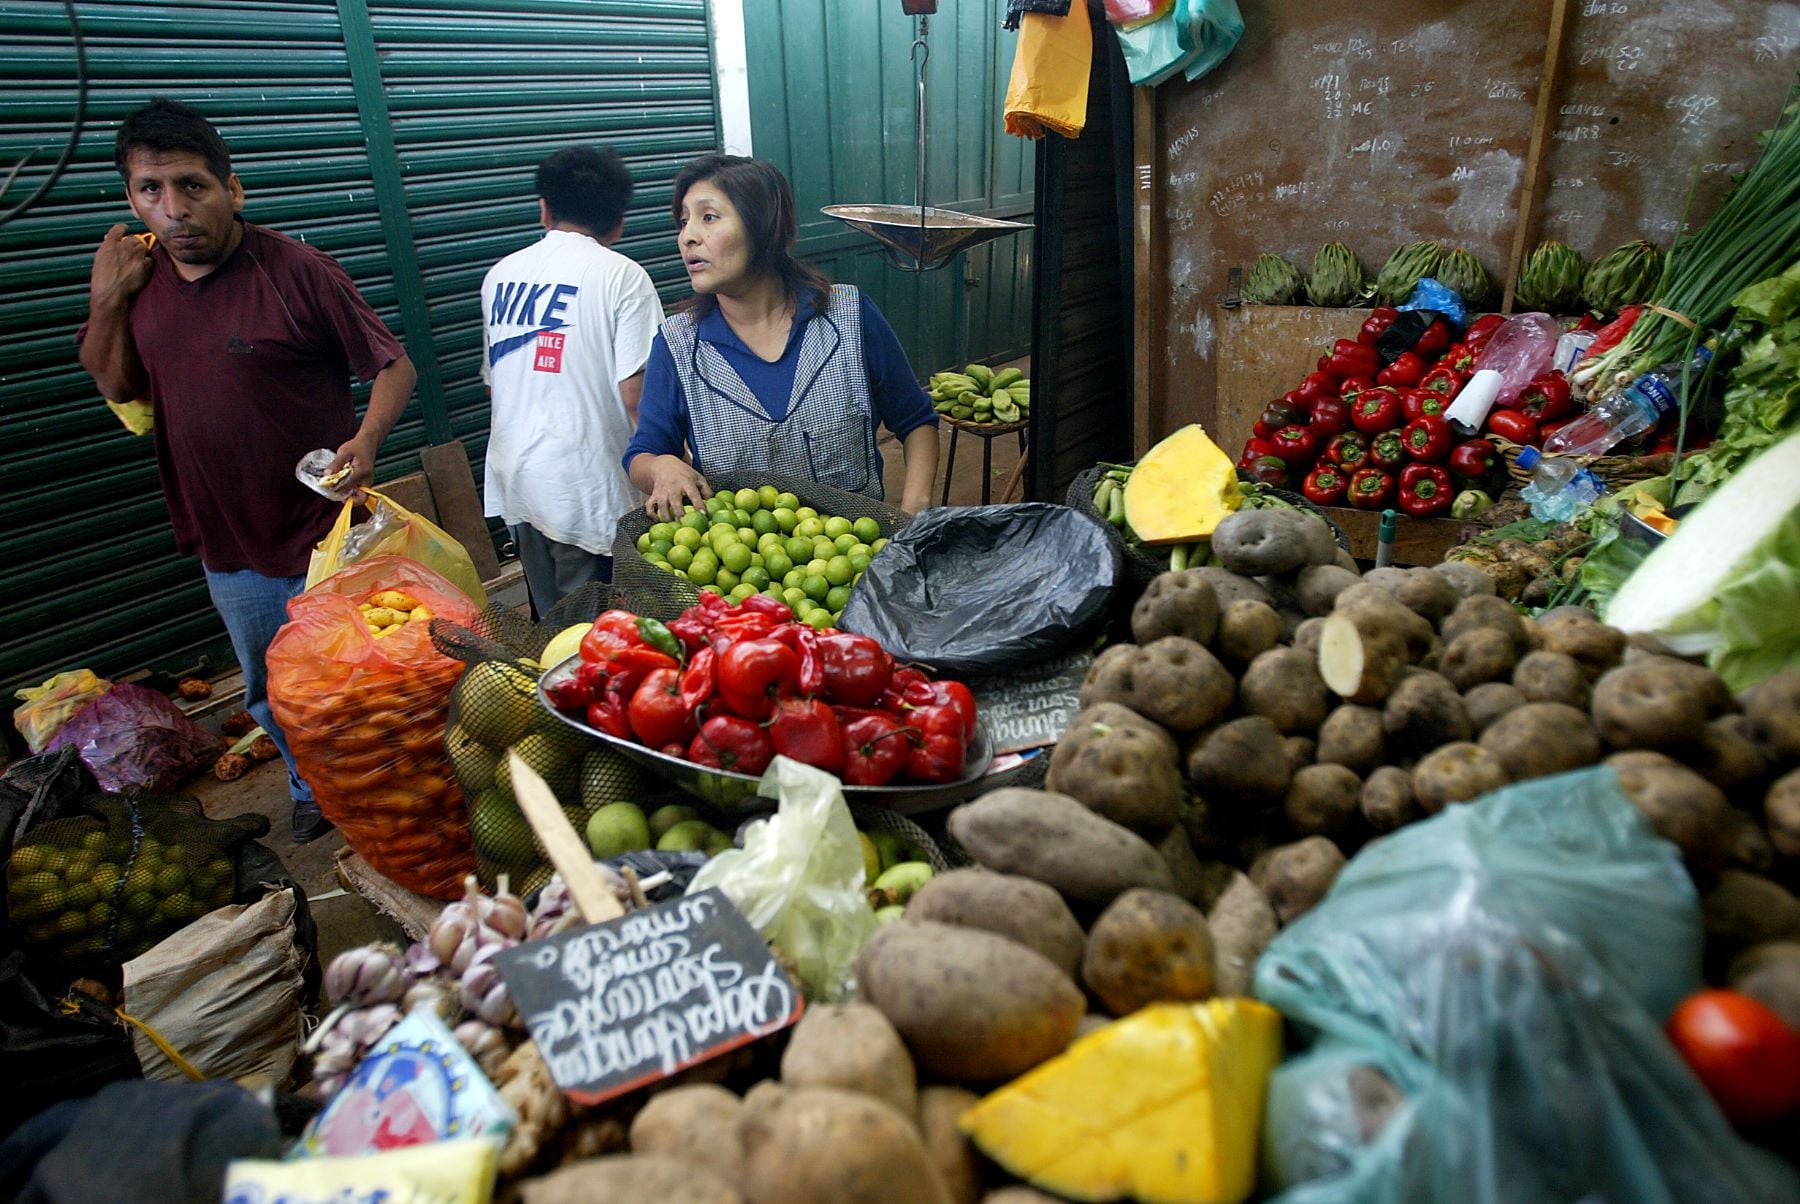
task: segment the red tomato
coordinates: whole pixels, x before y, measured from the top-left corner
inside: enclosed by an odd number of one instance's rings
[[[843,727],[843,734],[847,749],[847,759],[843,779],[848,786],[883,786],[889,784],[906,766],[912,746],[910,734],[896,719],[876,711],[852,720]]]
[[[764,772],[775,755],[774,747],[766,730],[758,724],[735,716],[715,715],[704,722],[688,746],[686,758],[697,764],[758,776]]]
[[[817,699],[784,698],[779,701],[769,733],[777,753],[833,774],[843,774],[847,753],[842,727],[828,705]]]
[[[760,720],[768,718],[773,712],[777,698],[792,693],[797,686],[801,658],[792,648],[772,638],[752,638],[733,643],[719,655],[717,666],[717,688],[719,696],[730,710],[745,718]]]
[[[627,710],[627,716],[633,732],[641,742],[650,747],[659,749],[676,742],[684,748],[696,729],[693,710],[683,705],[680,694],[680,672],[673,669],[659,669],[648,674],[631,697]]]
[[[867,636],[850,633],[837,633],[818,637],[817,644],[822,662],[825,694],[832,702],[864,707],[873,705],[889,685],[893,671],[892,658],[878,642]]]
[[[1779,1119],[1800,1106],[1800,1037],[1777,1014],[1756,999],[1730,990],[1707,989],[1689,996],[1677,1007],[1667,1023],[1668,1036],[1725,1114],[1734,1124],[1753,1125]]]

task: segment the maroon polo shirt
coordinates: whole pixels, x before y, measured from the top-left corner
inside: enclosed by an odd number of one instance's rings
[[[240,244],[215,271],[196,281],[182,281],[163,246],[154,247],[152,279],[132,300],[128,324],[150,382],[156,455],[177,545],[216,573],[251,569],[269,577],[305,574],[311,550],[333,522],[340,506],[309,490],[294,477],[295,464],[314,448],[336,449],[357,432],[349,374],[366,381],[404,354],[402,346],[364,300],[342,267],[330,255],[269,229],[243,222]]]

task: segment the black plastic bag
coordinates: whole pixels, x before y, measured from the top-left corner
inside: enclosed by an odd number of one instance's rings
[[[852,594],[839,627],[877,639],[899,660],[923,663],[943,674],[987,674],[1024,666],[1075,647],[1106,621],[1122,571],[1122,558],[1102,524],[1069,507],[1042,503],[931,509],[918,517],[893,539],[871,563]]]

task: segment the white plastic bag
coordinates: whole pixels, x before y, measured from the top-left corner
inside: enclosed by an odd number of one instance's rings
[[[798,974],[809,1000],[836,1000],[848,992],[852,962],[879,925],[865,898],[864,864],[857,831],[837,777],[778,755],[762,779],[760,794],[779,798],[777,813],[746,828],[743,848],[724,852],[704,865],[689,886],[690,892],[719,887]]]

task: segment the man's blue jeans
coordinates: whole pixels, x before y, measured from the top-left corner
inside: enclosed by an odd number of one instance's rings
[[[266,650],[280,627],[287,622],[287,602],[304,590],[305,576],[277,578],[264,576],[251,570],[219,573],[209,569],[204,572],[212,601],[224,621],[243,675],[246,708],[274,740],[288,768],[291,797],[297,802],[312,803],[312,791],[299,775],[285,736],[273,718],[267,699]]]

